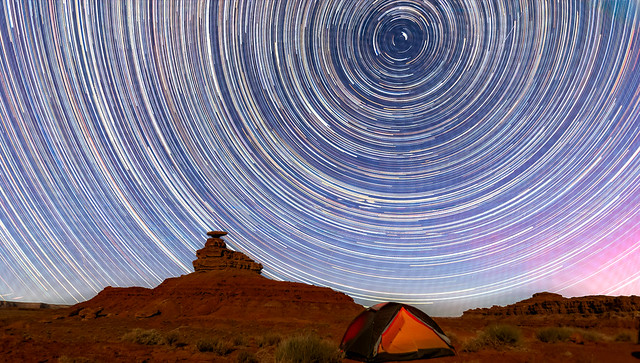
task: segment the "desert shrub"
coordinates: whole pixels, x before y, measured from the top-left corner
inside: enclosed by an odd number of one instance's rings
[[[633,334],[630,332],[628,331],[624,331],[619,333],[614,337],[614,341],[619,342],[632,342],[633,338]]]
[[[212,352],[213,350],[213,341],[210,339],[199,339],[196,343],[196,349],[201,352]]]
[[[476,338],[466,342],[465,343],[462,348],[463,351],[471,352],[475,352],[485,348],[501,349],[518,346],[521,342],[522,338],[522,334],[519,328],[511,325],[493,325],[488,327]]]
[[[225,340],[217,338],[204,338],[206,339],[201,339],[196,342],[196,347],[198,351],[203,352],[212,352],[220,356],[224,356],[230,353],[233,349],[232,344]]]
[[[270,332],[265,334],[257,339],[257,343],[259,347],[272,346],[276,345],[280,343],[282,339],[282,336],[276,333],[275,333]]]
[[[158,331],[154,329],[150,329],[146,330],[144,329],[136,328],[122,336],[122,340],[131,342],[143,345],[156,345],[163,344],[164,340],[162,335]]]
[[[175,347],[187,345],[181,341],[181,334],[177,331],[173,331],[167,332],[164,337],[165,343],[166,344],[170,346],[175,346],[177,346]]]
[[[516,346],[520,344],[522,337],[520,329],[514,326],[510,325],[492,325],[485,330],[483,335],[485,340],[489,342],[492,346],[496,348],[506,346]]]
[[[228,354],[232,352],[234,349],[233,345],[229,342],[224,340],[219,339],[215,345],[214,343],[214,347],[213,352],[219,355],[223,356]]]
[[[542,342],[549,343],[554,343],[558,342],[567,341],[572,334],[572,330],[568,328],[564,327],[549,327],[538,330],[536,333],[536,338]]]
[[[485,348],[485,343],[479,338],[481,337],[476,337],[476,338],[465,341],[461,349],[464,352],[476,352],[484,348]]]
[[[598,342],[604,340],[603,335],[600,333],[593,331],[580,329],[579,331],[578,329],[578,333],[581,334],[584,340],[590,342]]]
[[[247,338],[241,335],[234,335],[231,339],[232,342],[234,346],[238,347],[239,346],[247,346],[248,342]]]
[[[275,363],[330,363],[342,361],[342,355],[338,348],[331,343],[322,339],[315,335],[309,334],[291,337],[281,342],[276,349],[275,354]]]
[[[243,350],[238,353],[237,360],[238,363],[259,363],[259,361],[256,356],[252,353],[246,350]]]

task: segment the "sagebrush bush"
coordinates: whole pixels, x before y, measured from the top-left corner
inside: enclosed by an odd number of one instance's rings
[[[237,360],[238,363],[259,363],[259,361],[256,356],[252,353],[246,350],[243,350],[238,353]]]
[[[224,339],[218,339],[216,344],[214,344],[214,348],[213,351],[214,353],[219,355],[224,356],[230,353],[235,350],[235,349],[234,345],[230,342]]]
[[[282,336],[276,333],[269,332],[267,333],[257,339],[257,343],[259,347],[272,346],[276,345],[280,343],[282,339]]]
[[[595,331],[579,329],[577,332],[582,335],[582,336],[585,341],[592,342],[598,342],[604,340],[604,336],[600,333]]]
[[[484,333],[485,339],[491,343],[495,347],[511,346],[515,346],[519,345],[522,339],[522,334],[519,328],[511,325],[492,325],[486,329]]]
[[[477,337],[469,341],[464,344],[462,350],[469,352],[474,352],[486,348],[501,349],[518,346],[521,342],[522,338],[522,334],[519,328],[511,325],[493,325],[488,327]]]
[[[537,331],[536,334],[536,338],[542,342],[549,343],[553,343],[567,341],[574,331],[565,327],[546,327],[548,328],[543,328]]]
[[[627,331],[624,331],[619,333],[615,336],[614,341],[619,342],[632,342],[633,338],[633,334],[631,332]]]
[[[322,339],[315,335],[309,334],[291,337],[281,342],[276,349],[275,354],[275,363],[337,363],[342,361],[342,354],[337,347],[330,342]]]
[[[181,345],[181,341],[180,343],[181,338],[180,334],[176,331],[171,331],[167,333],[166,333],[164,337],[165,339],[165,343],[170,346],[176,346]]]
[[[144,329],[136,328],[131,331],[123,335],[121,339],[127,341],[143,345],[156,345],[163,344],[164,339],[161,333],[154,329],[150,329],[146,330]]]
[[[234,346],[238,347],[239,346],[246,346],[248,345],[248,341],[247,338],[241,335],[234,335],[231,340]]]
[[[485,343],[479,338],[481,337],[476,337],[476,338],[465,341],[462,345],[461,351],[466,352],[476,352],[484,348],[485,348]]]
[[[225,340],[215,337],[213,338],[209,338],[201,339],[196,342],[196,347],[198,351],[203,352],[212,352],[218,355],[223,356],[227,355],[233,351],[233,347],[231,343]]]
[[[212,352],[213,350],[213,341],[210,339],[199,339],[196,343],[196,349],[201,352]]]

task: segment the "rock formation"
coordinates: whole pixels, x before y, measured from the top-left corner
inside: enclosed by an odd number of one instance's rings
[[[558,294],[543,292],[535,294],[530,298],[507,306],[494,306],[490,308],[482,308],[465,311],[463,315],[504,316],[535,315],[575,314],[586,315],[595,315],[609,313],[634,313],[640,310],[640,296],[622,296],[618,297],[608,296],[586,296],[582,297],[566,298]]]
[[[270,280],[260,274],[262,266],[243,254],[227,249],[223,237],[227,232],[215,231],[210,233],[204,248],[197,251],[197,260],[193,261],[195,272],[165,280],[155,288],[131,287],[107,287],[92,299],[69,308],[68,316],[81,319],[114,318],[126,318],[158,320],[193,319],[200,321],[211,319],[216,321],[231,320],[239,323],[272,325],[276,322],[285,322],[289,325],[322,323],[338,327],[341,331],[351,319],[363,310],[351,297],[328,288],[300,283]]]
[[[630,329],[637,329],[636,315],[640,308],[640,296],[589,296],[566,298],[558,294],[543,292],[534,294],[531,298],[506,306],[494,306],[490,308],[481,308],[468,310],[463,313],[463,319],[479,319],[483,321],[497,321],[522,326],[569,326],[587,329],[596,327],[603,328]]]
[[[207,233],[209,237],[206,242],[204,247],[196,252],[197,259],[193,261],[193,265],[196,272],[205,271],[233,269],[248,270],[260,273],[263,268],[261,264],[257,263],[242,253],[227,249],[225,242],[221,237],[227,235],[227,232],[219,231],[212,231]]]
[[[26,302],[4,301],[0,300],[0,309],[8,308],[25,309],[53,309],[68,308],[68,305],[63,305],[53,304],[34,302]]]

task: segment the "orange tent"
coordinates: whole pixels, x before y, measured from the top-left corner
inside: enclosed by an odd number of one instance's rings
[[[416,308],[408,305],[397,303],[383,303],[369,308],[356,317],[347,329],[341,343],[341,348],[344,352],[346,358],[369,362],[379,362],[423,359],[455,355],[455,351],[450,342],[442,330],[427,314]]]

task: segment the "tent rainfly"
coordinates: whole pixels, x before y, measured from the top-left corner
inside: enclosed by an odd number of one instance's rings
[[[425,313],[414,307],[404,304],[390,302],[376,305],[367,309],[356,317],[346,330],[340,346],[346,358],[366,362],[406,361],[456,355],[449,339],[438,325]]]

